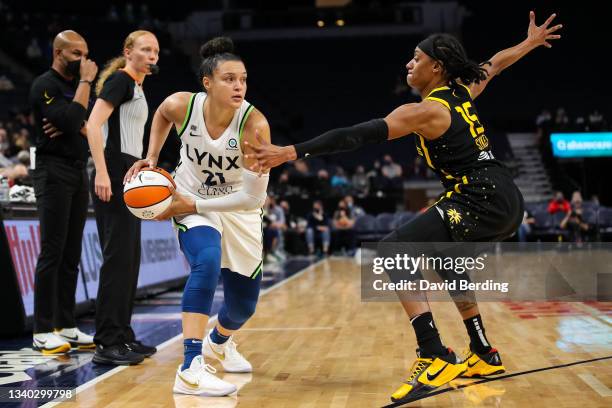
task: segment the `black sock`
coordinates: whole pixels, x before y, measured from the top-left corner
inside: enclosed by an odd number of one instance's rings
[[[489,352],[492,348],[489,343],[486,337],[484,328],[480,314],[463,321],[467,329],[468,334],[470,338],[470,349],[475,352],[479,354],[485,354]]]
[[[441,341],[438,331],[434,324],[433,317],[431,312],[427,312],[414,317],[411,321],[416,335],[419,348],[419,353],[422,358],[430,358],[434,355],[443,356],[448,354],[448,350],[444,346]]]

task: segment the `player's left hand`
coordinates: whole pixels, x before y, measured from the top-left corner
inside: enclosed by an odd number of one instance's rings
[[[168,209],[157,217],[154,219],[159,221],[168,219],[174,216],[178,215],[193,214],[197,212],[195,205],[195,201],[189,197],[181,194],[171,185],[167,186],[170,190],[172,195],[172,201]]]
[[[555,40],[561,38],[561,35],[553,34],[563,27],[561,23],[552,27],[549,27],[556,16],[557,15],[553,13],[541,26],[537,26],[535,22],[535,13],[530,10],[530,21],[527,36],[527,41],[535,47],[542,45],[550,49],[553,46],[548,42],[551,40]]]

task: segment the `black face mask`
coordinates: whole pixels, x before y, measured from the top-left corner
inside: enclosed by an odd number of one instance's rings
[[[79,58],[79,60],[67,62],[66,66],[66,70],[69,75],[74,77],[77,78],[80,76],[80,69],[81,61]]]

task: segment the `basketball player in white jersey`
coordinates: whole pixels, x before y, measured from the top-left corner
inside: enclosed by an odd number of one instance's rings
[[[147,158],[134,164],[126,175],[126,180],[131,179],[143,166],[156,166],[159,153],[172,126],[176,126],[182,145],[174,177],[177,186],[170,209],[159,218],[172,218],[178,233],[180,246],[191,266],[191,273],[184,290],[182,305],[182,316],[185,358],[176,373],[174,389],[176,393],[216,396],[227,395],[237,390],[235,386],[216,377],[214,368],[204,362],[204,357],[218,360],[226,372],[252,372],[252,366],[236,349],[231,335],[242,326],[255,311],[262,274],[262,216],[269,174],[259,175],[247,169],[256,163],[243,158],[245,142],[258,144],[256,134],[265,140],[270,140],[270,130],[265,116],[245,100],[247,72],[242,61],[233,51],[233,44],[229,38],[215,38],[204,45],[201,50],[200,79],[205,91],[198,93],[178,92],[168,97],[160,106],[154,116]],[[218,324],[203,338],[220,273],[223,280],[224,302],[218,315]]]

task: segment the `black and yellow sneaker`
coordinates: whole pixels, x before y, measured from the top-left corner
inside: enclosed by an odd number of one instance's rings
[[[464,354],[463,363],[467,364],[467,371],[461,376],[466,377],[481,377],[500,374],[505,372],[505,368],[502,363],[498,351],[495,349],[491,349],[487,354],[479,354],[473,351],[468,347]]]
[[[431,358],[421,358],[417,349],[417,359],[413,364],[409,376],[403,384],[392,394],[391,399],[394,402],[407,402],[411,400],[422,396],[443,385],[448,383],[466,371],[468,366],[464,363],[458,363],[455,353],[449,348],[449,353],[444,356],[435,356]]]

